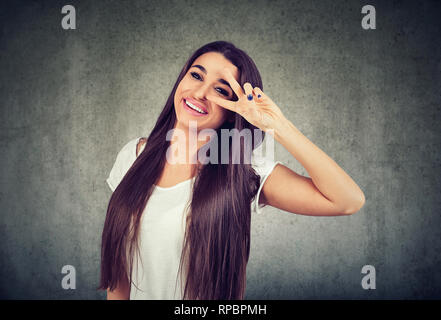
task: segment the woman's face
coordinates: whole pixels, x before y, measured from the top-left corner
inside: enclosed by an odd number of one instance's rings
[[[221,54],[217,52],[208,52],[198,57],[194,62],[180,82],[176,90],[174,98],[174,103],[177,120],[176,128],[187,129],[190,125],[189,121],[197,121],[197,131],[208,128],[217,129],[227,120],[232,118],[232,112],[206,99],[206,95],[215,95],[228,100],[233,99],[233,91],[221,73],[224,68],[228,68],[236,80],[239,81],[239,69]]]

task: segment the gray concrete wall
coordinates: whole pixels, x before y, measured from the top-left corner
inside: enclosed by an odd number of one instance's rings
[[[181,1],[2,1],[0,9],[0,66],[1,144],[0,182],[0,297],[11,299],[104,299],[106,294],[98,291],[101,232],[111,191],[105,182],[118,151],[129,139],[149,133],[186,59],[199,46],[215,40],[229,40],[249,53],[261,71],[265,90],[300,131],[338,163],[359,185],[366,195],[366,203],[362,210],[349,217],[308,217],[268,208],[252,221],[252,246],[247,279],[247,299],[420,299],[441,298],[440,101],[440,3],[433,1]],[[77,30],[61,29],[61,6],[71,4],[76,7]],[[363,30],[361,9],[364,4],[373,4],[377,11],[377,30]],[[61,267],[69,264],[77,268],[76,290],[63,290]],[[360,284],[364,264],[376,267],[376,290],[363,290]],[[298,173],[306,175],[305,169],[278,144],[276,157]]]

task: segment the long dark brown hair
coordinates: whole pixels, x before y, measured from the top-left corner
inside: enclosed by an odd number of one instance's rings
[[[185,284],[183,292],[183,299],[229,300],[234,299],[243,299],[246,285],[246,270],[250,249],[250,238],[251,202],[255,197],[261,180],[249,163],[250,154],[245,153],[243,147],[240,148],[241,164],[233,164],[231,150],[233,143],[230,143],[229,164],[209,163],[199,167],[194,181],[187,219],[179,272],[185,271]],[[164,168],[167,150],[170,144],[166,137],[168,131],[173,129],[176,121],[174,98],[177,87],[195,60],[201,55],[208,52],[219,52],[240,70],[239,83],[242,87],[246,81],[263,90],[261,77],[255,64],[247,54],[227,41],[216,41],[205,45],[194,52],[184,66],[152,131],[148,137],[146,145],[111,196],[108,207],[102,236],[101,259],[101,276],[99,290],[115,289],[120,281],[132,282],[132,268],[135,247],[139,249],[138,238],[141,215]],[[215,130],[220,138],[222,129],[237,129],[240,133],[242,129],[258,130],[241,116],[235,112],[233,122],[227,121]],[[258,146],[261,141],[255,141],[253,136],[252,149]],[[221,146],[218,142],[218,154],[221,154]],[[263,139],[264,133],[259,131]]]

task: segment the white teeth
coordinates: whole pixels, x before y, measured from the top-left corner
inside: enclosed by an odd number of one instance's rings
[[[186,100],[185,99],[186,104],[191,108],[199,112],[199,113],[206,114],[207,114],[207,113],[203,111],[203,110],[196,106]]]

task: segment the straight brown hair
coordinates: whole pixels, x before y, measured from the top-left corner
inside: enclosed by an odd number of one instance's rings
[[[185,281],[182,299],[220,300],[243,299],[246,285],[246,267],[250,253],[251,202],[255,197],[260,184],[260,179],[249,163],[251,155],[243,152],[244,148],[240,150],[243,163],[233,165],[230,142],[229,164],[206,164],[199,167],[194,182],[187,220],[179,271]],[[148,137],[146,145],[113,193],[109,202],[102,235],[101,260],[101,276],[99,290],[114,290],[120,281],[132,282],[132,270],[135,247],[139,252],[138,238],[141,215],[164,168],[167,150],[170,144],[166,137],[168,131],[173,129],[176,121],[174,105],[174,96],[178,85],[196,59],[201,55],[208,52],[219,52],[240,70],[239,83],[242,87],[245,82],[250,82],[253,87],[263,88],[260,74],[255,64],[247,54],[227,41],[215,41],[207,44],[196,50],[186,62],[151,133]],[[239,132],[244,129],[259,130],[235,112],[233,122],[226,121],[220,128],[215,129],[219,138],[221,129],[235,129]],[[253,135],[252,144],[253,149],[261,143]],[[218,153],[221,154],[220,143]],[[265,134],[261,132],[262,139]]]

